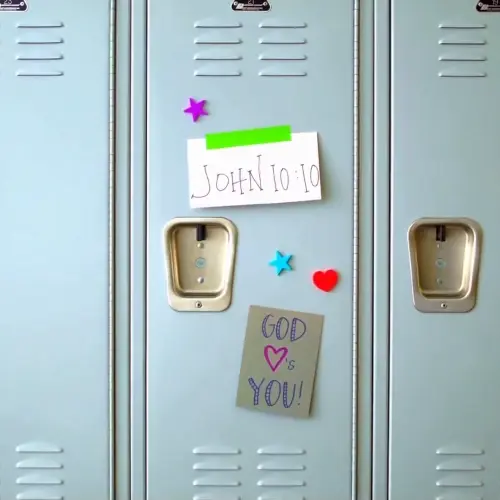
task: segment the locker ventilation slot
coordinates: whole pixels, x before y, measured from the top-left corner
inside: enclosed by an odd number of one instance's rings
[[[57,494],[53,494],[41,491],[30,491],[26,492],[20,493],[16,495],[16,500],[64,500],[64,496]]]
[[[486,56],[461,55],[460,55],[445,55],[439,57],[439,61],[449,61],[454,62],[452,61],[474,62],[483,62],[487,60]]]
[[[298,448],[291,448],[283,446],[267,446],[269,447],[264,447],[257,450],[257,455],[286,455],[284,456],[293,455],[303,455],[306,453],[305,450]]]
[[[205,20],[201,20],[194,23],[194,28],[215,28],[219,29],[224,28],[241,28],[242,24],[238,22],[234,22],[230,21],[213,19],[207,19]]]
[[[446,474],[436,480],[435,486],[445,489],[446,493],[436,497],[436,500],[482,500],[482,495],[477,496],[476,492],[480,492],[484,485],[480,472],[486,469],[482,464],[476,462],[477,458],[484,454],[484,450],[467,446],[459,445],[443,446],[436,451],[436,455],[449,457],[443,462],[438,463],[435,470]]]
[[[16,27],[21,29],[25,29],[44,28],[44,29],[51,28],[60,28],[64,27],[64,23],[63,22],[59,22],[37,23],[27,23],[23,22],[17,24]]]
[[[213,67],[206,67],[195,70],[194,76],[199,77],[237,77],[242,75],[241,71],[237,69],[226,68],[219,66],[215,66]]]
[[[38,442],[33,442],[29,443],[22,444],[16,447],[16,452],[19,453],[62,453],[63,449],[56,445],[48,443]]]
[[[213,445],[211,446],[200,446],[192,450],[193,455],[202,455],[208,457],[203,461],[199,461],[193,464],[192,469],[197,475],[204,473],[202,477],[195,477],[192,482],[192,486],[200,488],[237,488],[241,486],[241,479],[238,472],[242,470],[242,466],[234,460],[242,452],[237,448],[220,445]],[[201,494],[194,497],[197,499],[216,500],[222,497],[214,494],[214,496]],[[224,500],[234,498],[239,497],[228,497],[224,496]]]
[[[241,39],[227,33],[207,33],[194,39],[194,45],[234,45],[243,43]]]
[[[435,497],[435,500],[483,500],[485,499],[481,496],[477,496],[477,495],[460,492],[460,494],[455,493],[451,493],[442,495]]]
[[[446,33],[446,36],[440,38],[438,42],[439,46],[446,47],[449,52],[438,54],[438,60],[441,67],[437,74],[441,78],[483,78],[488,75],[482,63],[488,60],[485,52],[487,45],[487,40],[482,30],[486,30],[487,26],[484,24],[477,24],[454,22],[456,23],[444,22],[438,26],[442,34]],[[477,32],[480,31],[483,36],[473,36],[472,32]]]
[[[49,77],[62,76],[65,74],[61,71],[25,71],[21,70],[16,72],[16,76],[21,77]]]
[[[259,55],[259,60],[268,61],[305,61],[308,57],[304,54],[296,54],[288,52],[272,52],[270,51]]]
[[[296,37],[289,36],[284,34],[277,33],[266,36],[259,38],[259,44],[268,45],[302,45],[307,43],[307,40],[305,38],[294,36]]]
[[[197,447],[191,452],[196,455],[238,455],[242,452],[238,449],[224,446],[204,446],[200,447]]]
[[[257,500],[281,500],[284,498],[279,495],[264,495],[257,497]],[[306,500],[306,497],[300,496],[293,496],[289,494],[287,494],[286,499],[289,500]]]
[[[20,461],[16,464],[16,468],[21,469],[34,469],[32,470],[41,469],[62,469],[63,465],[55,461],[43,458],[36,458],[32,458]]]
[[[241,466],[221,463],[213,463],[207,462],[209,463],[197,463],[193,465],[193,470],[204,471],[237,471],[241,469]]]
[[[259,71],[259,76],[264,77],[280,77],[278,76],[287,77],[300,77],[307,76],[307,73],[304,71],[298,71],[290,68],[288,69],[270,68]]]
[[[440,29],[463,29],[467,30],[472,29],[486,29],[487,26],[484,24],[480,24],[458,23],[441,23],[439,26]]]
[[[239,55],[228,51],[220,50],[208,50],[195,54],[194,59],[196,61],[231,61],[240,60],[243,58]]]
[[[305,481],[297,480],[284,480],[278,478],[274,479],[262,479],[257,482],[257,486],[262,487],[303,487],[306,485]]]
[[[435,484],[439,487],[482,487],[484,483],[479,480],[474,479],[470,479],[462,475],[457,475],[455,476],[451,476],[438,480]]]
[[[259,24],[259,28],[281,28],[294,29],[307,28],[307,24],[304,22],[299,22],[289,21],[277,19],[271,19],[262,22]]]
[[[306,469],[305,465],[282,464],[274,462],[259,464],[257,467],[258,470],[269,471],[302,471]]]
[[[475,456],[478,455],[482,455],[486,452],[479,448],[473,448],[465,446],[461,446],[457,445],[458,446],[445,446],[440,448],[436,450],[436,455],[453,455],[466,456],[471,455]]]
[[[285,446],[278,446],[274,445],[260,448],[256,451],[258,455],[272,456],[273,458],[257,465],[257,470],[262,471],[267,473],[272,472],[273,474],[260,478],[257,482],[257,487],[278,488],[302,488],[306,486],[306,481],[300,477],[299,473],[306,470],[306,466],[303,463],[303,457],[306,453],[304,449]],[[287,494],[287,498],[290,498]]]
[[[64,483],[63,479],[53,474],[59,469],[63,469],[63,465],[58,461],[53,461],[52,456],[63,453],[63,448],[53,443],[37,442],[24,443],[16,447],[16,452],[20,454],[27,454],[36,455],[20,461],[16,464],[16,468],[21,470],[30,469],[35,472],[30,473],[26,473],[16,478],[16,484],[23,486],[45,487],[44,491],[32,490],[21,491],[16,497],[17,500],[61,500],[64,498],[59,492],[55,493],[50,492],[50,487],[60,487]],[[45,473],[50,470],[50,475]],[[45,458],[48,454],[51,458]]]
[[[36,36],[32,36],[28,36],[16,39],[16,43],[20,45],[45,45],[60,44],[64,43],[63,38],[57,37],[42,37]]]
[[[475,463],[463,460],[451,460],[446,462],[441,463],[436,466],[436,470],[441,471],[459,471],[457,472],[466,471],[477,471],[484,470],[484,467]]]
[[[218,479],[203,478],[201,479],[197,479],[193,481],[193,486],[198,487],[238,487],[242,485],[239,481]]]
[[[439,77],[444,78],[480,78],[485,77],[488,75],[484,72],[467,72],[455,70],[447,70],[445,71],[440,71],[439,73]]]
[[[40,474],[36,475],[31,475],[19,477],[16,481],[17,484],[22,485],[60,485],[64,483],[61,479],[50,477],[46,477]]]
[[[63,55],[61,53],[55,54],[34,53],[27,55],[20,55],[16,56],[16,60],[23,61],[54,61],[63,59]]]
[[[219,495],[205,494],[201,494],[193,496],[193,500],[221,500],[221,497]],[[241,500],[241,496],[232,496],[224,495],[223,499],[222,500]]]
[[[233,33],[243,26],[238,22],[216,19],[199,20],[194,23],[195,30],[209,29],[209,31],[202,32],[194,38],[194,44],[198,46],[206,46],[206,50],[199,51],[194,54],[193,61],[219,61],[221,64],[200,67],[195,69],[193,75],[196,77],[237,77],[242,75],[240,68],[227,65],[232,61],[239,61],[243,59],[241,53],[231,50],[233,46],[241,45],[242,39]]]
[[[60,29],[64,27],[64,22],[52,22],[42,23],[18,23],[16,27],[19,33],[16,43],[22,51],[16,54],[15,59],[26,64],[26,67],[18,68],[15,73],[17,77],[58,77],[64,75],[64,71],[58,67],[54,67],[55,63],[60,64],[64,56],[59,46],[64,44],[64,38],[56,35]]]
[[[469,46],[486,45],[486,41],[484,40],[471,40],[449,39],[443,39],[439,41],[440,46],[441,45],[450,45],[465,46]]]
[[[259,38],[258,43],[262,45],[273,46],[259,54],[258,59],[261,61],[273,61],[275,64],[271,67],[263,68],[258,71],[258,77],[303,77],[307,76],[307,71],[300,62],[307,61],[307,56],[301,49],[300,53],[298,47],[307,44],[307,38],[298,35],[303,32],[295,33],[295,31],[306,28],[307,24],[304,22],[294,22],[274,19],[264,21],[259,24],[259,28],[265,30],[272,27],[273,31],[264,35]]]

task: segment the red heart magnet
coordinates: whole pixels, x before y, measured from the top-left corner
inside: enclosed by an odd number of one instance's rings
[[[316,271],[313,275],[313,282],[316,287],[321,290],[325,292],[330,292],[335,288],[338,283],[339,279],[339,273],[332,269],[324,271]]]

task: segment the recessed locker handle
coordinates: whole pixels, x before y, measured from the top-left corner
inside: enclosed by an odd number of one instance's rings
[[[408,230],[408,239],[413,300],[415,308],[421,312],[432,313],[463,313],[471,311],[475,307],[478,284],[482,239],[481,229],[478,223],[470,219],[464,218],[423,218],[414,222]]]

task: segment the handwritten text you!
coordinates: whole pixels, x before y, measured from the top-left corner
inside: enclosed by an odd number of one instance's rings
[[[204,187],[200,192],[191,194],[191,198],[205,198],[215,191],[220,192],[228,192],[241,195],[258,190],[262,192],[271,190],[277,193],[281,191],[287,191],[295,183],[299,183],[306,194],[320,185],[320,171],[318,165],[313,165],[297,164],[296,168],[292,168],[281,167],[275,164],[264,165],[261,155],[256,155],[256,165],[254,169],[244,170],[241,168],[235,169],[227,174],[218,172],[205,164],[203,168],[206,182]],[[270,178],[266,186],[263,177],[263,170],[267,168],[271,172],[271,176],[264,175],[264,178]]]

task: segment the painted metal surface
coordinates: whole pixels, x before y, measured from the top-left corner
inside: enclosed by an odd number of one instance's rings
[[[472,1],[415,2],[399,0],[392,5],[392,144],[391,315],[390,435],[389,498],[395,500],[400,498],[473,499],[494,497],[500,489],[498,468],[500,449],[497,443],[500,397],[494,381],[500,376],[497,354],[499,347],[498,297],[500,238],[498,227],[499,199],[497,193],[500,176],[497,166],[500,150],[496,136],[500,107],[495,95],[500,79],[500,17],[496,14],[479,14]],[[413,308],[407,234],[412,222],[422,217],[469,217],[481,226],[484,237],[476,307],[468,314],[424,314]]]
[[[5,498],[48,500],[68,498],[108,498],[110,489],[109,464],[110,439],[109,396],[110,367],[108,350],[110,346],[109,255],[110,101],[110,7],[109,2],[75,4],[58,0],[30,3],[26,12],[0,12],[0,92],[1,96],[0,173],[0,224],[2,228],[0,251],[1,310],[0,317],[0,378],[2,382],[0,421],[0,497]]]
[[[186,496],[194,498],[316,498],[330,497],[351,498],[353,367],[352,311],[353,209],[353,57],[353,15],[352,5],[335,2],[330,4],[275,0],[269,13],[250,12],[234,13],[228,3],[212,4],[200,1],[188,3],[149,1],[148,146],[147,355],[147,436],[148,498]],[[190,211],[186,159],[186,139],[203,137],[207,133],[281,125],[290,123],[294,132],[319,132],[324,200],[317,203],[213,209]],[[325,314],[325,323],[312,418],[302,421],[259,414],[234,407],[248,305],[254,304]],[[239,240],[233,302],[227,313],[178,313],[168,308],[161,237],[164,225],[173,217],[203,214],[227,217],[238,227]],[[321,294],[310,282],[314,270],[333,267],[340,271],[343,279],[333,294]],[[295,272],[277,278],[267,264],[277,247],[295,255]],[[182,113],[189,98],[207,99],[209,114],[195,123]]]

